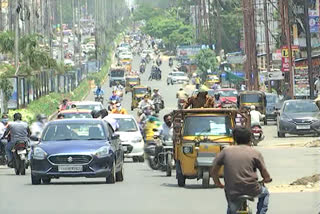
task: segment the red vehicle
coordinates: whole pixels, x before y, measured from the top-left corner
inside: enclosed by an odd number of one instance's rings
[[[215,90],[215,94],[219,93],[220,94],[220,98],[221,102],[225,104],[229,104],[236,105],[237,103],[237,99],[238,93],[236,89],[230,88],[223,88]]]

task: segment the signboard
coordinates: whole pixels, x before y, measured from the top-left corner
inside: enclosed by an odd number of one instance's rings
[[[178,46],[177,49],[177,57],[183,58],[183,57],[187,58],[196,56],[200,51],[202,49],[206,49],[210,47],[204,46],[204,47],[201,45],[191,45],[189,46]]]
[[[282,59],[282,54],[281,49],[277,49],[275,53],[272,54],[272,60],[275,61],[281,61]]]
[[[18,107],[18,94],[17,87],[18,81],[17,83],[17,78],[11,78],[8,80],[10,80],[13,87],[13,92],[8,102],[8,109],[17,109]]]
[[[284,73],[280,71],[276,71],[272,72],[268,72],[267,77],[268,80],[283,80],[284,78]]]
[[[281,54],[282,58],[281,61],[282,59],[282,66],[281,68],[282,72],[289,72],[289,51],[288,46],[282,46]],[[291,45],[292,53],[292,62],[294,65],[294,57],[297,52],[299,52],[299,46],[297,46],[293,45],[292,47]]]
[[[310,94],[310,89],[308,75],[308,69],[306,68],[295,68],[294,73],[294,96],[298,97],[303,96],[309,96]]]
[[[315,33],[319,32],[319,15],[317,11],[318,10],[309,10],[309,21],[310,31],[311,33]]]

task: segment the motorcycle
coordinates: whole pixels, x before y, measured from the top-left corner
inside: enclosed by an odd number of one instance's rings
[[[103,105],[104,100],[103,95],[96,95],[95,98],[96,103],[97,102],[101,102]]]
[[[7,165],[7,161],[5,149],[7,142],[8,142],[7,139],[2,139],[0,142],[0,165]]]
[[[142,64],[140,66],[140,73],[142,73],[142,75],[145,71],[145,66],[146,65]]]
[[[255,125],[251,127],[252,139],[252,144],[255,146],[257,146],[259,142],[263,140],[264,139],[263,134],[263,132],[261,126],[257,125]]]
[[[15,174],[17,175],[22,174],[20,175],[25,175],[25,170],[26,172],[27,165],[28,149],[27,142],[26,142],[21,141],[16,143],[12,150],[13,156],[13,167],[15,170]]]
[[[155,98],[153,101],[155,113],[157,113],[157,115],[160,111],[161,110],[164,108],[164,103],[162,99],[160,98]]]
[[[171,60],[169,60],[169,66],[171,69],[173,65],[173,61]]]
[[[161,59],[157,59],[156,62],[157,66],[160,67],[162,63],[162,60]]]
[[[179,99],[178,102],[178,108],[179,110],[183,109],[184,105],[185,105],[186,101],[185,99]]]

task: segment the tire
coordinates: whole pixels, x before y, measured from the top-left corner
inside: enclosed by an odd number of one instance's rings
[[[169,154],[167,156],[167,161],[166,172],[166,176],[170,177],[172,174],[172,156],[173,155]]]
[[[131,111],[135,110],[134,109],[131,105]]]
[[[24,160],[20,160],[20,170],[19,170],[21,175],[25,175],[26,173],[26,161]]]
[[[115,160],[113,163],[112,169],[110,173],[111,174],[107,176],[106,179],[106,183],[109,184],[114,184],[116,180],[115,176],[116,177],[115,169],[116,171]]]
[[[42,182],[45,184],[50,184],[51,180],[51,178],[42,178]]]
[[[178,175],[177,173],[178,186],[180,187],[184,187],[185,185],[185,181],[186,179],[184,175],[183,177],[183,175],[179,173]]]
[[[144,162],[144,156],[140,156],[139,158],[138,156],[139,162]]]
[[[121,169],[118,173],[117,171],[115,178],[116,176],[116,182],[122,182],[124,180],[123,171],[123,166],[121,166]]]
[[[284,138],[285,137],[285,133],[279,132],[278,130],[277,134],[279,138]]]
[[[254,146],[257,146],[259,141],[257,140],[252,139],[254,140],[252,141]]]
[[[21,170],[20,165],[20,160],[17,154],[14,154],[14,158],[15,164],[14,168],[15,170],[15,174],[18,175],[20,174],[20,168]]]
[[[203,173],[202,182],[202,187],[204,188],[208,188],[209,187],[210,179],[209,171],[207,170],[206,169]]]
[[[37,185],[41,184],[41,178],[33,175],[32,174],[31,172],[31,179],[32,185]]]
[[[132,160],[133,158],[133,162],[138,162],[139,161],[139,157],[133,157]]]
[[[149,157],[148,159],[148,163],[151,169],[156,170],[158,170],[160,166],[159,165],[155,160],[155,158],[153,158]]]

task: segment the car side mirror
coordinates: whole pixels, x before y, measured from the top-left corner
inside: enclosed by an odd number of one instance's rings
[[[111,140],[116,140],[120,139],[120,135],[118,134],[114,134],[111,136]]]
[[[39,138],[36,136],[30,136],[30,140],[35,141],[39,141]]]

